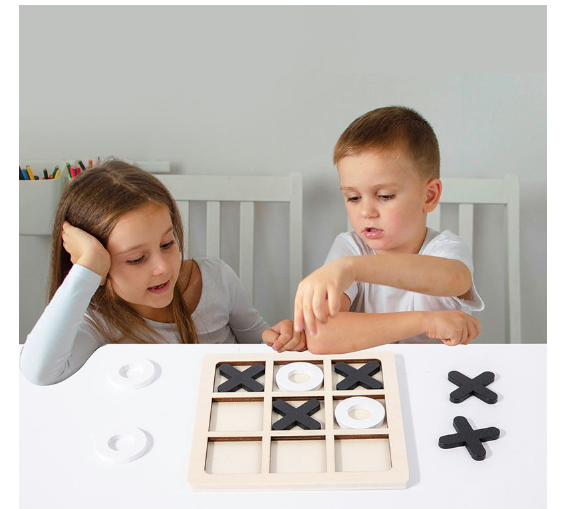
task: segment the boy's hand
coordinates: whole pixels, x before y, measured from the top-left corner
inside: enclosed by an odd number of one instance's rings
[[[425,326],[426,333],[429,337],[439,339],[445,344],[449,346],[454,346],[460,344],[467,344],[477,337],[481,332],[481,327],[479,321],[475,318],[462,311],[455,310],[440,311],[428,312],[426,325]]]
[[[313,336],[316,334],[317,326],[315,322],[326,323],[329,315],[334,318],[339,313],[341,302],[341,297],[345,290],[356,280],[353,271],[353,257],[344,257],[332,261],[318,269],[302,280],[298,287],[295,298],[294,317],[294,328],[296,332],[302,331],[306,322],[307,332]]]
[[[99,241],[93,236],[81,229],[73,226],[67,222],[63,222],[62,233],[63,247],[70,255],[72,263],[81,265],[93,271],[102,277],[101,287],[104,284],[111,265],[111,257],[109,253]]]
[[[303,351],[307,349],[306,338],[304,331],[298,332],[294,331],[293,324],[290,320],[283,320],[271,328],[264,331],[262,335],[262,338],[265,343],[273,348],[276,352],[280,352],[292,350],[297,351]]]

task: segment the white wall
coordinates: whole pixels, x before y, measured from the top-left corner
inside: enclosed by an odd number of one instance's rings
[[[330,153],[337,138],[354,118],[374,108],[397,103],[415,108],[433,125],[441,146],[443,177],[502,177],[507,171],[519,175],[521,184],[521,253],[523,342],[546,342],[546,11],[544,7],[20,7],[20,160],[109,156],[140,160],[171,160],[173,173],[194,174],[288,175],[293,170],[304,174],[304,274],[321,265],[334,237],[346,228],[346,218]],[[504,342],[504,257],[498,234],[503,226],[501,210],[483,205],[475,213],[477,235],[474,249],[477,288],[488,306],[479,316],[483,327],[481,342]],[[257,208],[257,225],[260,249],[256,252],[255,299],[264,317],[271,323],[287,316],[287,223],[278,219],[285,210],[281,205]],[[20,341],[24,340],[44,306],[49,238],[20,237]],[[236,237],[224,229],[224,260],[236,266]],[[195,212],[190,228],[201,228],[204,213]],[[445,226],[455,225],[454,216],[444,218]]]

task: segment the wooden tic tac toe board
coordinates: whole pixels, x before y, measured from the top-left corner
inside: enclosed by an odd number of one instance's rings
[[[188,477],[189,486],[194,490],[333,489],[405,489],[408,481],[408,467],[394,353],[381,351],[368,356],[361,353],[332,356],[316,356],[309,353],[208,355],[203,360]],[[345,426],[349,421],[374,424],[375,428],[360,429],[340,426],[334,412],[341,403],[340,422],[344,422],[343,409],[348,406]],[[351,397],[364,397],[378,412],[344,402]],[[319,381],[319,375],[323,379],[319,388],[295,391]],[[308,370],[296,369],[296,362],[313,364]],[[283,391],[276,381],[277,377],[284,380]],[[358,380],[376,387],[365,388]]]

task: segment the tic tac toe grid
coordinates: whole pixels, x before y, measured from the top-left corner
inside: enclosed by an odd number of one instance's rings
[[[190,488],[198,490],[331,489],[402,489],[407,487],[408,469],[395,361],[393,352],[380,351],[370,357],[364,353],[329,356],[316,356],[307,353],[259,354],[208,355],[203,360],[188,477]],[[374,398],[385,407],[385,419],[378,429],[344,429],[339,426],[334,415],[335,408],[341,400],[358,396]],[[321,387],[315,391],[297,392],[284,392],[277,386],[275,376],[283,366],[294,362],[310,362],[322,369],[324,377]],[[310,416],[322,424],[320,430],[304,430],[299,427],[277,431],[272,429],[273,423],[282,418],[273,408],[273,401],[280,400],[297,407],[311,399],[318,400],[321,409]],[[382,389],[366,389],[360,386],[352,390],[337,390],[336,385],[345,378],[335,371],[334,365],[341,360],[358,369],[372,360],[380,361],[381,370],[372,376],[383,383]],[[229,364],[243,371],[256,363],[265,364],[265,374],[256,379],[265,389],[260,392],[248,392],[243,389],[233,392],[218,392],[217,388],[228,379],[219,373],[220,365]]]

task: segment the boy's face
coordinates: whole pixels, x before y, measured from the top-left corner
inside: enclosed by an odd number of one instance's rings
[[[349,220],[354,230],[366,244],[379,254],[392,253],[418,253],[426,235],[426,213],[434,209],[439,198],[441,186],[437,179],[425,183],[413,169],[411,161],[399,151],[366,150],[357,154],[344,157],[339,161],[337,166]]]
[[[177,281],[181,265],[179,249],[175,238],[169,211],[166,207],[151,203],[126,214],[118,220],[107,241],[107,249],[111,256],[111,267],[109,273],[113,290],[117,295],[130,304],[132,308],[145,318],[154,319],[161,315],[162,309],[169,305],[172,300],[174,287]]]

